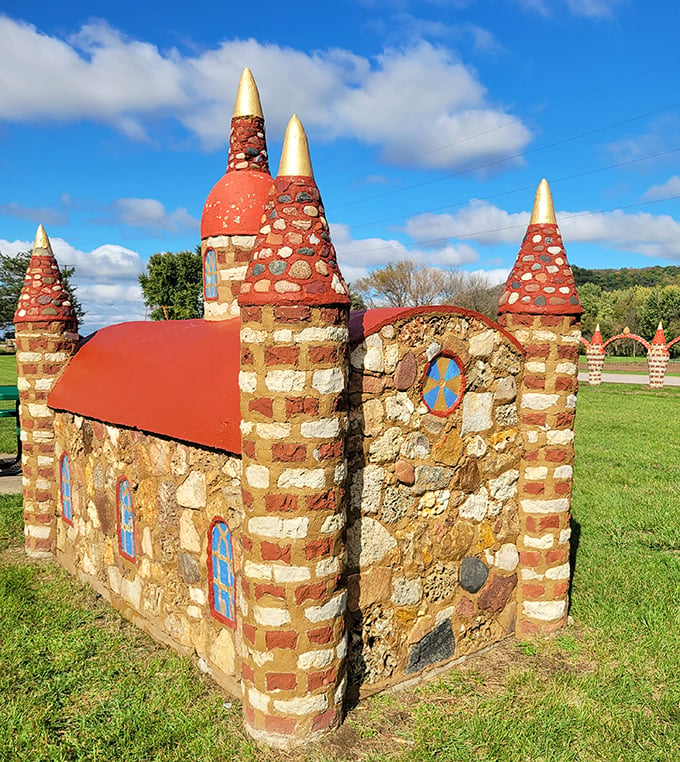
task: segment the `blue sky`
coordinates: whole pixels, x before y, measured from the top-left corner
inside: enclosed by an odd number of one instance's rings
[[[680,263],[680,54],[677,47],[680,7],[669,0],[342,0],[331,3],[194,3],[70,2],[66,4],[5,0],[0,13],[0,252],[10,253],[30,247],[38,222],[44,223],[60,263],[77,266],[75,278],[87,313],[85,330],[145,315],[136,276],[152,253],[193,248],[199,241],[199,223],[204,199],[225,168],[229,120],[241,68],[250,66],[262,95],[272,169],[277,169],[285,122],[296,111],[308,132],[314,168],[345,277],[352,281],[371,269],[406,257],[437,266],[487,271],[495,282],[502,280],[515,259],[538,181],[548,178],[571,263],[586,267],[637,267]]]

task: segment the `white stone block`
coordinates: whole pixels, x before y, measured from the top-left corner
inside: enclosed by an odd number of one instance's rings
[[[336,437],[339,433],[340,427],[338,418],[323,418],[317,420],[305,422],[301,424],[300,429],[301,435],[306,438],[324,439]]]
[[[519,563],[519,554],[515,545],[511,543],[506,543],[499,548],[494,557],[494,563],[497,568],[506,571],[514,571]]]
[[[273,332],[273,340],[278,343],[292,343],[293,339],[293,332],[289,329],[281,329]]]
[[[564,544],[570,539],[571,535],[571,528],[566,528],[560,532],[559,538],[559,542],[560,544]]]
[[[398,392],[397,394],[389,397],[384,400],[385,404],[386,415],[388,420],[396,420],[408,425],[415,408],[413,403],[409,398],[406,392]]]
[[[521,501],[521,506],[524,511],[528,513],[544,514],[565,512],[569,510],[569,500],[566,498],[560,498],[558,499],[525,499]]]
[[[567,445],[574,441],[574,432],[570,429],[564,429],[562,430],[551,430],[546,432],[546,440],[547,444],[558,445]]]
[[[266,330],[256,330],[249,327],[242,327],[240,333],[240,338],[241,344],[260,344],[264,343],[268,335]]]
[[[527,467],[525,470],[525,478],[530,481],[535,480],[543,480],[547,478],[548,474],[548,469],[544,465],[539,467]]]
[[[536,601],[524,601],[522,605],[524,614],[528,617],[544,621],[553,621],[562,617],[566,611],[566,601],[548,601],[544,602]]]
[[[270,698],[265,694],[252,687],[248,687],[248,699],[251,705],[256,709],[265,713],[269,713],[269,706]]]
[[[273,564],[271,567],[274,581],[280,583],[296,583],[308,581],[311,577],[310,569],[307,567],[302,567],[288,566],[280,564]]]
[[[284,538],[303,539],[307,536],[309,524],[309,520],[307,517],[285,518],[280,518],[273,516],[251,517],[248,522],[249,531],[260,536],[275,538],[279,539]]]
[[[489,491],[491,496],[496,500],[507,500],[513,497],[517,494],[517,484],[519,476],[519,470],[511,469],[502,474],[497,478],[489,481]]]
[[[570,465],[561,465],[555,469],[554,474],[554,479],[571,479],[573,476],[573,467]]]
[[[205,474],[197,471],[192,471],[184,482],[178,488],[176,492],[177,503],[185,508],[198,509],[205,507],[207,498]]]
[[[314,372],[312,378],[312,387],[322,394],[340,393],[345,387],[345,376],[342,369],[338,368],[331,368]]]
[[[274,709],[278,712],[302,716],[307,714],[323,712],[328,708],[328,699],[326,694],[319,694],[305,697],[285,700],[276,698],[273,702]]]
[[[345,611],[346,595],[346,591],[343,592],[323,605],[310,607],[305,610],[305,615],[308,620],[315,623],[328,620],[342,615]]]
[[[249,579],[253,579],[272,580],[272,565],[256,563],[246,559],[243,569],[244,576]]]
[[[322,578],[338,574],[340,570],[340,564],[338,558],[333,557],[325,559],[318,562],[315,571],[317,578]]]
[[[577,370],[577,366],[573,363],[566,362],[562,362],[557,365],[555,371],[556,373],[561,374],[576,375],[578,371]]]
[[[193,553],[200,554],[202,547],[201,540],[193,522],[194,511],[190,510],[183,510],[180,514],[179,523],[180,543],[180,547]]]
[[[243,281],[245,278],[247,270],[247,265],[244,265],[220,270],[220,278],[224,281]]]
[[[205,592],[202,588],[194,587],[190,587],[189,590],[190,599],[195,603],[201,606],[205,606],[207,603],[207,596]]]
[[[525,370],[530,373],[535,374],[540,374],[545,372],[546,366],[544,362],[534,361],[530,361],[525,364]]]
[[[280,393],[299,392],[304,390],[306,381],[306,374],[304,371],[286,370],[274,370],[266,373],[265,378],[265,385],[270,391]]]
[[[269,470],[267,467],[253,464],[250,464],[245,471],[246,479],[250,485],[256,488],[265,489],[269,488],[270,478]]]
[[[471,356],[480,357],[486,357],[491,354],[494,344],[494,331],[490,329],[489,330],[471,337],[469,343],[469,351]]]
[[[298,657],[298,668],[306,670],[314,668],[317,669],[323,668],[329,666],[332,662],[335,656],[334,649],[320,649],[320,650],[302,653]]]
[[[310,469],[298,468],[296,469],[288,469],[282,472],[278,478],[277,485],[281,489],[294,488],[324,489],[326,485],[326,478],[324,469]]]
[[[276,440],[283,439],[289,436],[291,431],[291,424],[285,423],[257,423],[256,428],[257,436],[266,440]]]
[[[325,519],[321,529],[321,533],[327,534],[336,532],[340,530],[344,527],[346,518],[344,513],[337,513],[329,516]]]
[[[470,392],[463,397],[462,435],[465,436],[467,433],[487,430],[493,426],[492,418],[493,394],[489,392],[485,393],[480,393]]]
[[[482,487],[477,493],[470,495],[464,503],[459,507],[459,514],[461,518],[470,519],[477,521],[482,521],[486,515],[488,503],[488,493],[486,488]]]
[[[135,577],[132,581],[122,577],[121,584],[121,595],[131,606],[137,610],[140,610],[141,590],[141,583],[138,577]]]
[[[41,403],[27,403],[28,411],[30,416],[36,418],[49,418],[52,414],[47,404]]]
[[[317,327],[312,327],[306,328],[295,335],[295,343],[335,342],[342,343],[347,341],[349,337],[349,333],[348,328],[341,326],[330,326],[325,328]]]
[[[253,609],[254,616],[258,624],[269,627],[278,627],[289,623],[291,619],[289,612],[285,609],[259,606],[255,605]]]
[[[536,538],[525,534],[522,538],[524,546],[528,548],[543,549],[548,549],[554,546],[554,536],[548,533]]]
[[[241,391],[248,393],[254,393],[257,387],[257,374],[253,372],[239,371],[239,387]]]
[[[560,580],[569,579],[570,575],[570,566],[569,562],[568,562],[560,566],[552,568],[546,570],[545,575],[546,579],[556,580]]]
[[[521,407],[536,410],[545,410],[556,405],[559,399],[559,395],[555,394],[547,394],[534,392],[532,393],[524,393],[521,398]]]
[[[41,391],[51,391],[54,384],[55,380],[54,378],[39,378],[35,380],[35,386],[36,390]],[[19,379],[17,384],[20,389],[22,388],[25,389],[26,387],[19,386],[19,381],[25,381],[25,379]]]

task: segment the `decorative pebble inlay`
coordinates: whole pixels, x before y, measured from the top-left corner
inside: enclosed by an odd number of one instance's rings
[[[577,295],[572,271],[566,259],[566,255],[558,226],[554,224],[533,224],[528,227],[513,269],[508,278],[504,292],[499,300],[499,311],[545,314],[579,314],[583,311]]]
[[[68,294],[63,286],[58,265],[50,249],[37,249],[32,256],[27,271],[13,322],[51,321],[55,320],[66,321],[76,321],[76,317]]]
[[[256,116],[232,117],[230,137],[230,143],[227,170],[241,170],[245,169],[261,171],[267,173],[269,172],[268,157],[265,137],[263,117]]]
[[[335,250],[331,242],[323,205],[314,179],[310,177],[278,177],[265,205],[260,229],[239,298],[240,305],[288,302],[339,305],[349,303],[349,292],[338,268]]]

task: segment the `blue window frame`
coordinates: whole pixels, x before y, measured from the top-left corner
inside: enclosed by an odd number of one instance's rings
[[[214,300],[218,298],[218,283],[217,260],[216,255],[213,249],[208,249],[205,256],[204,271],[204,295],[206,300]]]
[[[121,478],[118,483],[117,492],[117,503],[119,538],[119,548],[122,555],[129,560],[136,561],[135,536],[135,528],[134,515],[131,490],[129,482],[126,478]]]
[[[212,523],[209,530],[209,546],[208,563],[210,607],[212,615],[220,621],[235,628],[235,584],[232,543],[230,531],[225,521],[220,518],[215,518]]]
[[[60,470],[61,474],[60,482],[62,517],[66,523],[72,524],[72,504],[71,481],[71,474],[70,461],[68,455],[64,453],[61,459],[61,466]]]

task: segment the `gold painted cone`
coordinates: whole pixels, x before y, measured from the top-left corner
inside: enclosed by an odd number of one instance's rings
[[[308,141],[303,126],[295,113],[291,118],[287,126],[284,138],[278,176],[298,176],[313,177],[313,173],[309,151]]]
[[[547,181],[544,177],[539,184],[535,196],[534,205],[529,224],[556,224],[556,220],[551,191]]]

